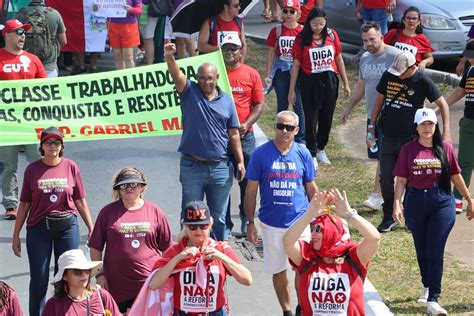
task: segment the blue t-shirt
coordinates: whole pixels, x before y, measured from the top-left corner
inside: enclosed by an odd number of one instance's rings
[[[280,152],[274,144],[272,140],[255,149],[248,166],[246,175],[247,179],[259,182],[259,186],[261,199],[258,217],[261,222],[274,227],[287,228],[291,226],[306,210],[309,204],[305,189],[304,184],[313,181],[315,177],[315,171],[310,152],[304,146],[294,142],[289,152],[285,156]]]
[[[219,89],[217,97],[210,101],[202,93],[198,85],[194,82],[187,80],[186,86],[180,95],[182,116],[183,132],[180,144],[178,151],[184,153],[194,156],[210,160],[218,160],[226,156],[229,140],[227,130],[233,128],[239,128],[239,123],[238,118],[233,101],[230,96]]]

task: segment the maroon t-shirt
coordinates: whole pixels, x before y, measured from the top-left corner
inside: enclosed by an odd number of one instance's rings
[[[23,314],[19,300],[14,290],[11,288],[5,283],[0,281],[0,286],[3,287],[5,300],[3,308],[0,312],[0,316],[22,316],[25,314]]]
[[[393,172],[394,176],[402,177],[408,179],[408,187],[419,189],[428,189],[433,187],[441,175],[441,161],[435,157],[433,152],[433,148],[423,146],[416,140],[403,146],[398,157],[396,165]],[[444,145],[449,165],[451,175],[460,173],[461,169],[458,164],[452,145],[444,141]]]
[[[115,300],[119,303],[135,298],[146,279],[151,272],[155,262],[161,257],[161,253],[167,249],[172,242],[172,236],[168,222],[164,213],[158,206],[151,202],[145,201],[143,206],[136,210],[127,210],[120,199],[104,207],[98,215],[88,246],[102,252],[106,243],[104,258],[104,273],[111,293]]]
[[[27,221],[27,227],[31,227],[37,224],[48,215],[53,214],[72,213],[77,214],[77,209],[73,200],[83,199],[86,195],[84,190],[81,175],[78,166],[71,160],[63,157],[58,165],[54,166],[48,166],[40,159],[28,165],[24,173],[23,184],[20,199],[21,202],[27,202],[31,203]]]
[[[44,316],[68,316],[87,315],[87,299],[79,302],[73,300],[66,296],[67,297],[53,297],[48,300],[45,305],[42,314]],[[116,303],[108,291],[102,288],[99,289],[102,300],[101,302],[97,291],[93,292],[90,298],[90,315],[105,315],[106,310],[110,311],[112,316],[122,315]]]

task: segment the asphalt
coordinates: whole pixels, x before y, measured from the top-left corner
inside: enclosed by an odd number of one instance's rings
[[[78,146],[72,143],[68,146],[68,156],[76,161],[80,166],[88,193],[88,198],[93,218],[96,218],[98,210],[109,200],[107,188],[103,187],[104,179],[108,180],[113,172],[123,165],[132,164],[143,167],[150,180],[155,182],[155,187],[150,186],[147,197],[162,207],[168,217],[174,232],[178,231],[176,208],[179,203],[179,184],[176,180],[178,175],[176,149],[180,137],[157,138],[156,140],[144,139],[139,141],[125,140],[106,142],[85,142]],[[253,274],[254,286],[243,287],[230,278],[226,286],[230,306],[234,315],[281,315],[280,307],[273,290],[271,276],[263,272],[263,265],[261,257],[261,247],[247,250],[248,245],[238,236],[231,239],[232,246],[239,250],[245,264]],[[5,280],[16,289],[25,312],[27,311],[29,271],[25,253],[22,259],[14,258],[10,248],[13,222],[0,220],[0,252],[1,256],[0,279]],[[465,217],[459,216],[449,241],[448,250],[474,270],[474,239],[473,232],[466,222]],[[344,127],[338,127],[333,130],[356,158],[360,158],[373,167],[373,163],[365,159],[364,138],[365,120],[354,120]],[[264,24],[261,16],[262,6],[260,1],[251,11],[245,19],[245,25],[247,37],[260,42],[265,40],[270,30],[276,23]],[[392,315],[370,282],[366,282],[364,290],[367,315]],[[114,69],[112,53],[103,53],[98,64],[99,71],[108,71]],[[234,185],[232,193],[232,210],[238,210],[238,187]],[[457,120],[453,113],[451,126],[453,138],[457,137]],[[266,142],[266,137],[257,126],[257,143]],[[19,170],[24,170],[26,162],[22,156],[19,163]],[[233,218],[236,225],[235,232],[241,226],[236,213]],[[356,52],[357,48],[343,45],[345,51]],[[292,310],[296,304],[295,292],[292,288]],[[452,110],[461,114],[462,106],[455,106]],[[440,80],[446,81],[448,76],[441,72]],[[85,249],[84,242],[86,236],[82,236],[83,243],[80,248]],[[85,227],[81,223],[81,232],[85,232]],[[346,54],[346,59],[349,63],[351,56]],[[21,236],[24,243],[25,228]],[[293,273],[289,273],[292,284]]]

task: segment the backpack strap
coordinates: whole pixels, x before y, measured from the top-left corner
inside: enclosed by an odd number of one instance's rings
[[[300,275],[301,275],[305,274],[308,270],[310,268],[315,265],[319,262],[320,258],[319,257],[310,262],[308,262],[304,265],[300,271]]]
[[[212,36],[217,26],[222,33],[222,29],[219,23],[216,15],[214,15],[210,17],[210,21],[209,36],[208,43],[210,43]],[[242,21],[237,15],[235,18],[234,16],[234,20],[240,31],[242,28]]]
[[[356,263],[353,258],[349,255],[349,252],[347,252],[345,256],[345,258],[351,267],[352,268],[355,270],[360,277],[362,280],[363,278],[363,274],[360,268]]]
[[[279,37],[281,36],[282,28],[282,24],[280,24],[275,27],[276,33],[275,49],[277,48]]]

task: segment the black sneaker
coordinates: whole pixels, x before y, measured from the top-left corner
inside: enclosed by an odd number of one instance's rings
[[[395,221],[391,218],[384,218],[381,223],[377,228],[379,232],[388,232],[395,228],[397,225]]]

